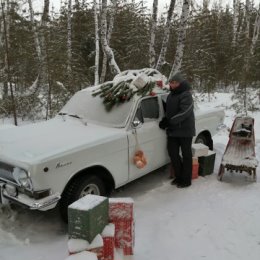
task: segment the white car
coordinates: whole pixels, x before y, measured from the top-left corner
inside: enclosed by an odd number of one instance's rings
[[[78,92],[73,96],[56,117],[44,122],[0,130],[0,203],[14,202],[35,210],[47,210],[55,207],[59,201],[62,216],[66,219],[67,215],[67,206],[84,195],[89,194],[105,195],[113,190],[130,182],[170,162],[166,148],[166,132],[157,126],[164,115],[163,103],[168,94],[163,91],[159,91],[153,96],[135,96],[129,101],[114,107],[111,111],[107,112],[102,103],[102,98],[93,96],[93,86]],[[204,143],[213,149],[212,137],[216,132],[219,125],[223,123],[224,111],[219,109],[208,111],[195,110],[196,121],[196,129],[197,135],[194,141]],[[138,168],[133,160],[136,149],[141,149],[146,157],[147,164],[143,168]]]

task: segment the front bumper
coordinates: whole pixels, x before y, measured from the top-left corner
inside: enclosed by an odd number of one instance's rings
[[[21,193],[19,193],[15,196],[8,194],[5,188],[5,184],[4,183],[0,183],[0,203],[2,204],[6,204],[10,202],[24,206],[32,210],[40,210],[44,211],[55,207],[57,203],[60,199],[61,197],[59,193],[52,194],[43,198],[39,199],[32,198],[25,194]]]

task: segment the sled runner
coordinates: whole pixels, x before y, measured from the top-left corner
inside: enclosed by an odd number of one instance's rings
[[[232,172],[246,172],[253,177],[253,180],[256,181],[256,169],[258,162],[255,156],[255,147],[254,124],[254,119],[250,117],[238,117],[234,120],[229,136],[229,140],[224,153],[219,170],[218,177],[221,182],[225,169]]]

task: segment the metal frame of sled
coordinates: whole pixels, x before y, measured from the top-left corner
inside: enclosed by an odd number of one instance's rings
[[[245,172],[252,176],[253,180],[256,181],[256,170],[258,162],[255,156],[255,146],[254,123],[254,119],[250,117],[238,117],[234,120],[229,136],[229,140],[226,149],[222,158],[221,164],[219,169],[218,178],[221,182],[225,171],[225,169],[232,172],[241,172],[239,173]]]

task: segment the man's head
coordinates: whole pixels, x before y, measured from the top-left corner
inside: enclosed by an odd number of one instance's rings
[[[170,89],[174,89],[180,86],[181,82],[185,81],[184,80],[184,79],[181,73],[177,73],[175,74],[171,76],[170,76],[168,81],[169,83]]]

